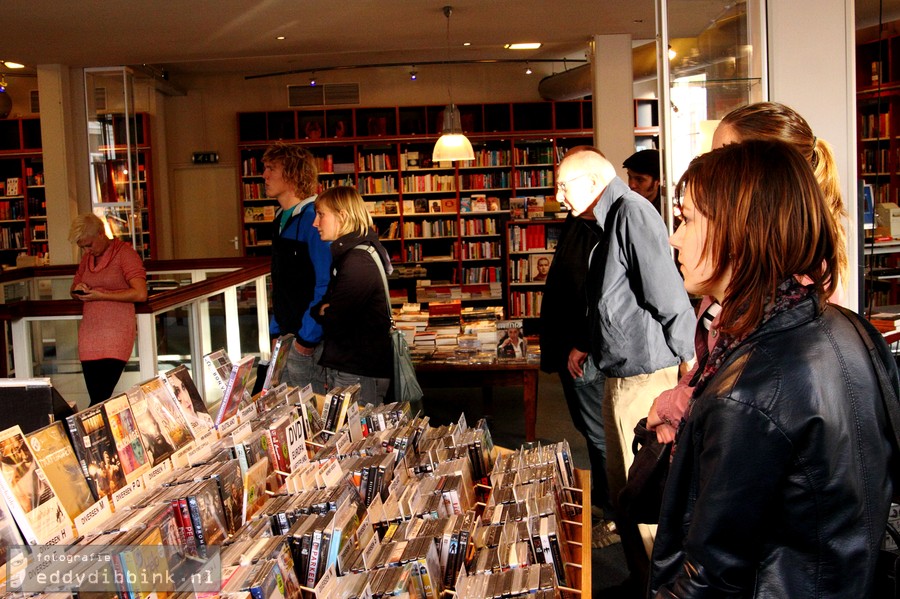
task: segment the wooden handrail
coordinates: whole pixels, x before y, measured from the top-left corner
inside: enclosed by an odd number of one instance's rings
[[[240,258],[236,259],[216,259],[145,261],[146,271],[198,270],[220,268],[234,268],[238,269],[185,286],[152,294],[147,301],[135,304],[136,313],[154,313],[189,301],[195,298],[223,290],[247,280],[263,276],[270,271],[270,258]],[[0,320],[15,320],[26,317],[75,316],[82,314],[82,302],[74,299],[59,300],[26,300],[0,305]],[[12,271],[0,274],[0,283],[34,277],[61,276],[74,275],[77,265],[57,266],[29,267],[15,270],[16,277],[8,277]]]

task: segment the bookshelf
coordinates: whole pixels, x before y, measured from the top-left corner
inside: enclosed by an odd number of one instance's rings
[[[0,265],[15,266],[18,255],[44,256],[47,252],[47,225],[40,120],[36,118],[20,118],[0,121],[0,210]]]
[[[530,319],[539,317],[546,274],[551,262],[563,223],[563,219],[531,219],[517,218],[506,223],[506,232],[505,236],[509,251],[507,286],[508,286],[508,298],[507,311],[510,318]]]
[[[475,149],[475,160],[435,165],[430,154],[441,130],[443,106],[411,106],[238,113],[241,203],[245,255],[265,255],[271,252],[271,227],[259,208],[276,205],[275,200],[264,197],[261,156],[269,144],[277,140],[300,143],[318,158],[321,190],[336,185],[355,185],[366,201],[382,241],[400,275],[457,286],[494,284],[493,293],[461,293],[465,301],[487,301],[508,306],[510,289],[506,282],[510,257],[506,229],[511,198],[553,196],[555,192],[555,169],[561,156],[571,147],[592,143],[592,117],[590,100],[459,105],[463,127]],[[415,301],[413,285],[409,288],[409,300]]]
[[[888,202],[900,204],[900,145],[898,141],[900,112],[900,20],[885,25],[882,31],[876,26],[857,31],[856,64],[857,132],[857,171],[859,183],[871,185],[875,204]],[[865,252],[866,271],[870,274],[865,283],[866,304],[876,306],[900,304],[900,287],[892,276],[898,265],[897,253],[870,250],[867,242]],[[885,230],[880,229],[875,232],[876,236]]]

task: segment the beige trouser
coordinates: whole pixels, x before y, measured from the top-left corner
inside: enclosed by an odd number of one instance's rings
[[[653,373],[623,378],[607,378],[602,407],[607,449],[607,474],[611,499],[615,507],[618,503],[618,496],[626,481],[628,470],[634,459],[632,444],[634,437],[634,428],[640,419],[647,416],[653,401],[661,392],[675,387],[678,380],[678,366],[673,366]],[[639,528],[649,556],[657,526],[640,524]]]

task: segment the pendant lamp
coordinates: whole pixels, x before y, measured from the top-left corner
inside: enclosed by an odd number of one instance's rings
[[[474,153],[472,145],[462,131],[460,114],[458,109],[452,101],[452,67],[449,63],[450,37],[450,16],[452,12],[452,7],[448,5],[442,9],[447,19],[447,61],[450,72],[448,80],[448,96],[451,102],[444,108],[442,135],[435,144],[432,155],[432,162],[474,160]]]

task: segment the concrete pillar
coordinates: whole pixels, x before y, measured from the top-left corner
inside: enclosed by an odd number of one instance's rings
[[[617,34],[615,35],[597,35],[592,38],[591,52],[595,146],[603,152],[616,168],[620,176],[624,176],[623,161],[634,152],[634,123],[632,49],[632,42],[630,34]]]
[[[83,80],[79,77],[73,77],[68,66],[61,65],[38,65],[37,72],[40,92],[42,141],[47,207],[50,263],[55,264],[71,264],[80,258],[73,244],[68,242],[68,225],[80,211],[87,212],[90,208],[89,196],[78,193],[78,165],[87,163],[79,157],[86,154],[84,124]],[[80,177],[86,182],[87,172]],[[80,95],[82,102],[76,101]]]

